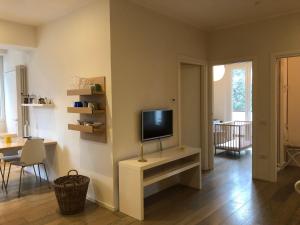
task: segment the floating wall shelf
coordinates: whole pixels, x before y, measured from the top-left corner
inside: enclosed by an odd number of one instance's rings
[[[88,107],[68,107],[67,110],[68,113],[79,113],[81,121],[86,121],[94,123],[100,123],[104,125],[96,128],[92,126],[88,126],[76,124],[68,124],[68,130],[79,131],[82,139],[90,140],[98,142],[107,143],[106,116],[106,94],[105,92],[106,88],[105,81],[105,77],[95,77],[88,79],[90,83],[95,84],[100,84],[102,92],[95,92],[92,88],[82,89],[72,89],[67,91],[67,96],[79,96],[79,100],[82,102],[90,102],[96,105],[100,105],[101,110],[94,110]]]
[[[103,110],[93,110],[92,108],[86,107],[68,107],[67,110],[68,113],[72,113],[87,114],[94,114],[105,113],[105,112],[104,108]]]
[[[22,104],[23,107],[48,107],[49,108],[54,107],[54,104]]]
[[[94,133],[101,132],[104,130],[100,128],[102,127],[96,128],[95,128],[92,126],[87,126],[75,124],[68,124],[68,129],[71,130],[78,131],[86,133],[90,133],[90,134]]]
[[[88,89],[76,89],[68,90],[67,92],[67,96],[78,96],[83,95],[81,96],[88,95],[105,95],[105,92],[98,92],[94,91],[90,88]]]

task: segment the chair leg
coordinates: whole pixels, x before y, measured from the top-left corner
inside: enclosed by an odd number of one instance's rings
[[[9,166],[9,169],[6,182],[6,190],[7,188],[9,179],[11,168],[11,163]]]
[[[49,188],[51,188],[50,183],[48,177],[48,175],[45,163],[42,163],[42,165],[43,165],[46,177]]]
[[[35,168],[35,165],[32,165],[33,167],[34,172],[36,180],[37,181],[38,180]]]
[[[3,171],[4,176],[5,176],[6,164],[5,160],[4,162],[4,166]]]
[[[0,163],[0,169],[2,180],[3,178],[4,177],[3,172],[1,165]],[[5,185],[4,183],[5,183],[3,179],[2,181],[2,187],[1,185],[2,190]]]
[[[21,195],[21,186],[22,178],[24,167],[22,166],[21,168],[19,182],[19,188],[18,197],[22,196]]]
[[[5,185],[5,180],[3,172],[1,166],[0,167],[0,171],[2,179],[2,183],[1,187],[3,191],[3,187],[6,191],[7,192]]]
[[[4,178],[5,177],[6,167],[6,162],[4,161],[3,174]]]
[[[38,169],[40,184],[41,182],[41,177],[39,164],[36,165],[38,165]]]

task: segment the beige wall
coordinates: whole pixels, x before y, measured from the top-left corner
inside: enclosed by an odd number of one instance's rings
[[[174,136],[163,141],[164,147],[178,145],[178,104],[177,100],[178,92],[178,56],[183,55],[199,59],[206,59],[206,54],[205,35],[196,29],[187,25],[172,20],[124,0],[111,0],[111,7],[112,67],[113,99],[113,133],[114,141],[113,145],[115,161],[138,155],[140,143],[140,112],[142,109],[161,108],[170,108],[174,110]],[[145,151],[148,152],[157,149],[158,145],[154,142],[145,145]],[[115,190],[118,191],[117,184],[117,175],[116,177]],[[176,99],[175,103],[171,100]]]
[[[271,96],[271,76],[275,76],[271,72],[271,54],[280,52],[300,50],[300,28],[300,14],[295,14],[266,21],[239,26],[224,30],[220,30],[210,33],[209,37],[209,59],[213,62],[228,62],[239,59],[251,58],[254,59],[254,75],[253,79],[254,85],[254,134],[254,138],[253,143],[257,153],[253,156],[256,160],[254,166],[254,177],[264,179],[272,180],[274,175],[273,164],[275,160],[273,156],[277,150],[271,148],[271,140],[275,138],[271,135],[271,127],[274,126],[273,121],[271,121],[272,112],[271,101],[274,96]]]
[[[16,23],[3,20],[0,20],[0,46],[3,45],[11,45],[27,47],[36,47],[37,43],[36,38],[36,28],[32,26],[24,25]]]
[[[215,119],[225,121],[231,121],[232,115],[232,93],[231,86],[232,80],[231,71],[229,67],[225,65],[225,71],[224,76],[221,80],[213,82],[213,119]]]
[[[167,107],[175,109],[175,137],[165,141],[166,145],[173,145],[178,142],[177,131],[177,102],[172,103],[174,97],[177,101],[178,89],[178,56],[184,55],[199,59],[206,59],[206,51],[204,41],[204,35],[196,29],[169,19],[153,12],[131,3],[127,1],[113,0],[111,5],[112,59],[113,100],[116,104],[113,109],[114,124],[116,125],[116,130],[114,130],[114,144],[115,152],[118,157],[123,158],[129,157],[137,154],[140,139],[139,124],[139,114],[142,109],[162,107]],[[152,147],[150,143],[150,146],[146,150]]]
[[[32,57],[29,63],[29,93],[53,98],[55,106],[53,109],[31,109],[30,113],[32,134],[38,136],[47,137],[58,141],[57,149],[47,156],[52,179],[60,175],[65,175],[68,170],[72,168],[78,169],[81,173],[89,176],[92,178],[89,190],[90,197],[104,203],[109,207],[114,207],[113,196],[112,142],[111,137],[111,111],[112,107],[111,86],[110,25],[109,0],[99,0],[67,16],[39,28],[38,37],[38,48],[32,53]],[[73,101],[77,100],[77,97],[66,97],[67,88],[70,88],[74,76],[90,77],[97,76],[106,76],[107,87],[108,117],[108,130],[109,136],[107,145],[96,142],[81,140],[79,132],[71,131],[67,130],[67,124],[76,122],[80,115],[68,114],[66,111],[67,106],[71,106]]]

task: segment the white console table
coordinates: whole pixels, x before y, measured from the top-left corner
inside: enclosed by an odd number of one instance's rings
[[[139,220],[144,220],[144,188],[148,186],[178,174],[181,184],[197,189],[201,189],[201,148],[181,147],[166,149],[160,152],[151,153],[144,156],[147,162],[138,162],[138,158],[135,158],[119,162],[119,191],[120,211]]]

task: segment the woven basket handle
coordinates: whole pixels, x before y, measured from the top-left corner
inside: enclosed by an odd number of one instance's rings
[[[71,172],[75,172],[76,174],[77,175],[78,175],[78,171],[74,169],[73,170],[69,170],[67,174],[69,177]]]

